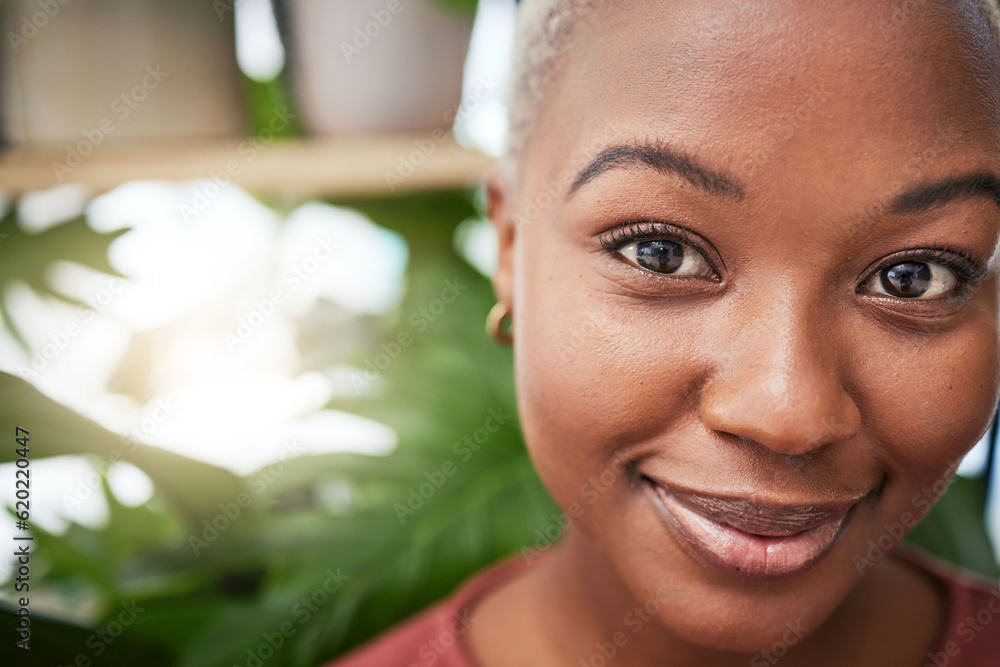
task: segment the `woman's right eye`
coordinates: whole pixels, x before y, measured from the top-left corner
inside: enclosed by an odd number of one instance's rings
[[[711,277],[714,273],[705,258],[694,248],[674,241],[657,239],[634,242],[623,247],[617,251],[631,262],[640,268],[654,273],[679,276]]]
[[[877,272],[868,280],[867,288],[870,293],[886,295],[905,299],[928,300],[950,296],[956,290],[960,283],[954,272],[948,268],[932,262],[905,261],[886,267]]]

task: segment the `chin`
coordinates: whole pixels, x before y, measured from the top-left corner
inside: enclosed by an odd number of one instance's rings
[[[852,592],[861,579],[851,560],[857,546],[858,534],[849,535],[806,570],[783,576],[738,576],[715,565],[704,563],[686,550],[682,542],[661,532],[658,537],[653,537],[656,521],[647,522],[640,520],[639,524],[648,527],[633,534],[643,537],[619,542],[605,553],[615,562],[610,566],[619,573],[634,599],[640,601],[663,600],[656,606],[656,622],[677,638],[689,644],[719,651],[753,655],[767,650],[771,656],[782,655],[822,626]],[[669,582],[669,600],[657,595],[664,582]]]
[[[757,613],[749,609],[744,612],[737,610],[727,613],[718,609],[713,609],[701,615],[695,612],[682,614],[670,613],[661,615],[660,621],[673,635],[687,643],[704,648],[725,652],[752,654],[767,651],[775,655],[782,655],[791,647],[807,638],[826,618],[828,614],[816,609],[788,609],[783,613],[770,610]]]
[[[844,591],[844,596],[829,590],[819,593],[808,588],[800,589],[791,586],[781,595],[763,595],[758,591],[749,591],[739,595],[729,591],[713,591],[711,586],[696,584],[677,594],[672,604],[664,607],[658,616],[658,622],[673,635],[688,644],[717,651],[747,654],[761,654],[766,651],[775,656],[783,655],[788,649],[804,640],[826,621],[849,591]]]

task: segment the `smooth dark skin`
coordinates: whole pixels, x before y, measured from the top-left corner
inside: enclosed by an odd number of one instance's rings
[[[781,665],[923,665],[945,630],[944,600],[930,580],[890,555],[860,577],[854,561],[904,513],[922,514],[913,497],[934,485],[985,431],[998,400],[998,317],[996,263],[1000,210],[988,187],[966,188],[947,201],[920,186],[967,174],[1000,175],[996,55],[987,27],[971,2],[918,2],[901,25],[879,31],[898,3],[875,1],[746,0],[738,3],[648,1],[598,8],[575,28],[578,47],[568,54],[544,101],[521,161],[519,184],[495,176],[490,183],[490,213],[501,238],[495,292],[512,309],[517,393],[526,441],[541,478],[562,508],[580,502],[585,511],[536,568],[485,596],[475,607],[470,645],[483,665],[578,665],[619,630],[629,638],[612,662],[621,665],[744,665],[798,622],[811,632],[781,657]],[[872,491],[833,550],[814,567],[789,579],[754,583],[710,570],[688,555],[664,526],[645,493],[623,473],[590,505],[580,488],[618,459],[634,462],[677,485],[764,501],[809,504]],[[895,253],[937,245],[966,252],[989,273],[965,295],[920,302],[868,293],[860,286]],[[672,222],[690,230],[719,279],[652,274],[600,245],[601,233],[632,218]],[[605,147],[638,143],[667,146],[741,185],[742,196],[696,185],[666,168],[623,162],[595,173],[571,193],[560,172],[578,173]],[[624,625],[628,611],[654,597],[661,585],[670,599],[637,635]],[[565,184],[551,205],[542,193],[553,181]]]

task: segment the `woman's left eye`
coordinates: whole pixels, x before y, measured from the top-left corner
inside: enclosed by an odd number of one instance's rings
[[[936,263],[913,261],[906,261],[887,266],[876,272],[866,281],[866,289],[869,293],[882,294],[898,298],[927,300],[944,296],[954,292],[959,283],[958,278],[953,271]]]
[[[696,250],[685,244],[667,240],[645,240],[626,245],[617,251],[631,262],[641,268],[655,273],[684,276],[695,276],[708,277],[712,275],[712,270],[702,255]]]

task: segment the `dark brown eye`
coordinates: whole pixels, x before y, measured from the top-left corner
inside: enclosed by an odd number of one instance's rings
[[[660,273],[674,273],[682,266],[684,258],[684,247],[677,243],[668,241],[655,240],[647,241],[636,244],[636,263],[643,268]]]
[[[906,299],[928,299],[945,296],[954,291],[958,283],[958,279],[953,271],[937,263],[908,261],[888,266],[874,273],[867,281],[868,292]]]
[[[880,273],[881,284],[886,293],[894,296],[910,298],[922,296],[927,290],[931,283],[932,273],[930,268],[927,264],[919,262],[906,262],[883,269]]]
[[[651,272],[670,275],[709,277],[713,275],[711,269],[701,254],[693,248],[677,242],[659,239],[653,239],[632,243],[620,249],[620,253],[637,266]]]

